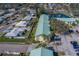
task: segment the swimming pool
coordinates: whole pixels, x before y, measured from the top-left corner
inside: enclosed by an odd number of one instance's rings
[[[60,14],[51,14],[50,17],[55,18],[71,18],[69,16],[62,14],[58,13]]]

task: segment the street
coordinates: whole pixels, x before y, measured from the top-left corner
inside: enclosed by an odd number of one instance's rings
[[[8,51],[9,52],[19,52],[17,53],[24,52],[25,53],[30,51],[31,50],[35,48],[36,44],[29,45],[19,44],[8,44],[6,43],[2,44],[1,42],[0,47],[0,53],[3,53]],[[28,50],[29,47],[30,50]]]

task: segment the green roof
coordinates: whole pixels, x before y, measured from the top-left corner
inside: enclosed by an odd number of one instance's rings
[[[40,16],[39,21],[37,27],[35,36],[38,36],[43,34],[44,35],[48,36],[50,34],[49,21],[49,16],[44,14]]]
[[[53,51],[42,47],[40,48],[38,48],[31,51],[30,56],[53,56]]]

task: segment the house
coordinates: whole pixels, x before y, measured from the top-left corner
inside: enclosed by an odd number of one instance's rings
[[[30,13],[32,16],[36,14],[36,10],[32,9],[31,8]]]
[[[27,16],[22,19],[22,20],[29,21],[32,19],[32,16],[28,15]]]
[[[11,37],[9,38],[13,37],[16,37],[21,36],[25,29],[26,28],[15,28],[6,34],[4,35],[7,37]]]
[[[12,9],[8,9],[9,12],[15,12],[16,11],[13,7]]]
[[[14,15],[14,13],[9,13],[4,15],[5,18],[10,17]]]
[[[0,15],[3,15],[5,12],[6,11],[0,10]]]
[[[35,49],[31,51],[30,56],[53,56],[53,51],[42,47]]]
[[[0,18],[0,22],[1,24],[4,20],[1,16]]]
[[[20,27],[26,27],[28,23],[29,22],[24,21],[20,21],[20,22],[15,25],[15,26]]]
[[[51,7],[53,7],[51,3],[48,4],[48,5],[50,9],[54,9]]]
[[[33,15],[36,14],[36,10],[34,9],[27,9],[28,12]]]
[[[36,41],[40,41],[44,42],[50,40],[49,37],[50,39],[50,28],[49,23],[48,19],[49,21],[49,16],[44,14],[40,16],[39,20],[36,31],[35,35],[35,39]]]

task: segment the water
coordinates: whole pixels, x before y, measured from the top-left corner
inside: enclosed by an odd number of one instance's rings
[[[62,14],[54,14],[50,15],[52,18],[71,18],[69,16]]]

